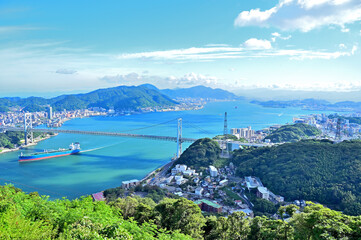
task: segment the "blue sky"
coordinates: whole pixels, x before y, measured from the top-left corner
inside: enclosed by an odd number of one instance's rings
[[[361,57],[359,47],[361,40],[361,0],[233,0],[221,1],[217,0],[177,1],[149,0],[117,1],[13,1],[1,0],[0,5],[0,96],[23,95],[40,95],[47,96],[68,92],[79,92],[120,85],[137,85],[150,82],[160,88],[188,87],[201,84],[213,87],[220,87],[235,91],[258,88],[290,90],[325,91],[361,91],[360,67]]]

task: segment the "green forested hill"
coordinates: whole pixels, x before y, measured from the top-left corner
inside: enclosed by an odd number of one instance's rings
[[[99,89],[95,91],[83,94],[64,95],[49,99],[37,97],[21,98],[0,98],[0,110],[7,111],[9,107],[20,106],[25,108],[25,110],[32,112],[34,111],[43,110],[45,105],[51,105],[56,111],[67,110],[72,110],[83,109],[91,107],[101,107],[106,109],[113,108],[116,110],[133,110],[145,107],[166,106],[170,106],[176,104],[172,99],[164,95],[155,89],[150,89],[144,86],[121,86],[117,87],[104,89]]]
[[[302,199],[316,201],[351,215],[361,215],[361,141],[343,142],[336,144],[327,141],[303,140],[295,143],[289,143],[273,147],[248,150],[238,150],[234,155],[232,160],[237,166],[237,175],[242,176],[253,175],[259,177],[266,186],[275,193],[284,196],[287,201]]]
[[[306,124],[300,123],[296,123],[298,124],[289,125],[285,125],[276,130],[275,130],[268,136],[264,139],[270,139],[272,143],[289,142],[295,142],[301,139],[316,136],[321,134],[321,131],[315,127]]]
[[[215,141],[208,138],[204,138],[198,140],[188,147],[177,161],[177,164],[185,164],[193,168],[197,169],[202,168],[206,168],[210,165],[214,165],[219,158],[221,151],[219,144]]]

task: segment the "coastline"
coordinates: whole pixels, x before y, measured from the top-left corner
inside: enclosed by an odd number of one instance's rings
[[[13,149],[9,149],[5,148],[1,150],[0,154],[8,153],[18,151],[22,149],[23,148],[25,148],[37,145],[40,142],[44,140],[46,140],[50,138],[58,135],[59,134],[49,135],[49,133],[46,137],[39,139],[34,139],[34,142],[32,143],[30,143],[26,146],[25,147],[23,146],[18,147]]]

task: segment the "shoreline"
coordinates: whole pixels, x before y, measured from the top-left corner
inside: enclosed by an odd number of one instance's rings
[[[58,135],[59,134],[56,134],[52,135],[47,135],[46,137],[39,139],[34,139],[34,142],[32,143],[30,143],[26,146],[20,146],[16,148],[12,149],[9,149],[5,148],[1,150],[0,154],[8,153],[18,151],[24,148],[25,148],[37,145],[40,142],[44,140],[51,139],[49,138],[54,137]]]

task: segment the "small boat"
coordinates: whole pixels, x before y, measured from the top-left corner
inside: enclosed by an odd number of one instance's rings
[[[60,157],[64,156],[77,154],[80,153],[80,143],[76,142],[71,144],[70,145],[68,149],[50,150],[44,150],[44,152],[38,152],[30,154],[23,155],[22,151],[18,161],[21,162],[25,162],[42,160],[51,158]]]

